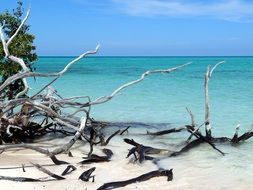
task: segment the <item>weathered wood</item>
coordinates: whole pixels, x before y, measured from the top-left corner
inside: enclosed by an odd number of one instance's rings
[[[204,85],[205,95],[205,123],[206,135],[207,139],[211,140],[210,139],[212,138],[211,131],[210,115],[210,111],[209,96],[209,81],[211,78],[213,71],[221,64],[225,63],[226,62],[222,61],[218,63],[211,69],[209,65],[207,68],[207,72],[206,70]]]
[[[238,142],[245,141],[253,136],[253,131],[251,128],[251,130],[238,137]]]
[[[196,134],[194,134],[195,137],[203,141],[204,142],[208,143],[212,148],[216,150],[223,155],[225,155],[225,153],[220,150],[214,145],[212,141],[214,138],[209,139],[209,137],[205,136],[203,136],[200,132],[196,132]],[[188,128],[188,130],[190,133],[194,133],[193,132],[191,128]]]
[[[109,149],[104,149],[102,150],[105,155],[106,153],[106,156],[99,156],[95,154],[93,154],[89,155],[86,159],[78,163],[83,164],[89,164],[94,163],[105,162],[109,162],[113,154],[113,152]]]
[[[101,141],[101,145],[104,146],[108,145],[108,144],[112,138],[121,132],[121,130],[118,130],[116,131],[111,135],[108,137],[106,141]]]
[[[131,140],[126,138],[125,137],[124,141],[129,144],[136,147],[130,149],[128,155],[127,153],[127,158],[131,156],[133,154],[136,162],[138,159],[141,164],[145,159],[146,158],[150,159],[150,157],[147,157],[146,154],[161,154],[168,153],[171,151],[164,149],[160,149],[147,146],[140,144],[136,142],[132,139]]]
[[[147,131],[147,135],[158,136],[164,135],[172,133],[182,132],[180,131],[187,129],[185,127],[181,127],[179,128],[174,128],[166,130],[165,130],[154,132]]]
[[[69,151],[68,154],[69,157],[73,157],[73,155],[71,151]]]
[[[98,190],[109,190],[118,188],[126,186],[133,183],[141,182],[146,181],[150,179],[155,177],[159,177],[163,176],[167,177],[167,181],[172,181],[173,179],[173,174],[172,169],[168,170],[160,169],[155,171],[149,172],[138,177],[123,181],[119,181],[106,183],[97,189]]]
[[[18,182],[44,182],[42,180],[38,179],[23,177],[16,177],[4,176],[0,176],[0,180],[6,180]]]
[[[191,125],[194,129],[196,125],[195,122],[194,116],[190,109],[186,107],[186,109],[189,115],[190,115],[191,121]]]
[[[132,126],[129,126],[127,127],[119,134],[122,135],[126,132],[128,132],[128,129]]]
[[[126,83],[122,85],[111,93],[111,94],[107,96],[103,96],[95,100],[88,103],[87,102],[87,107],[88,105],[90,106],[100,104],[102,104],[109,101],[110,100],[114,97],[120,92],[126,88],[128,88],[128,87],[136,84],[139,83],[145,79],[148,75],[155,74],[165,73],[168,74],[183,68],[184,67],[189,65],[193,62],[188,62],[188,63],[181,65],[177,66],[173,68],[161,70],[152,70],[144,72],[139,78],[133,81]]]
[[[53,156],[50,156],[50,158],[56,165],[69,164],[68,162],[60,160],[57,159],[55,155],[51,155]]]
[[[0,150],[2,150],[1,154],[4,151],[11,149],[24,148],[33,150],[45,155],[49,156],[49,157],[53,162],[54,163],[57,165],[65,164],[69,164],[68,162],[64,161],[58,160],[55,155],[54,155],[48,150],[41,148],[37,146],[26,144],[13,144],[9,145],[4,145],[0,146]]]
[[[65,179],[65,178],[51,172],[40,165],[38,164],[30,163],[37,168],[37,169],[46,174],[58,180],[62,180]]]
[[[95,176],[93,175],[92,177],[92,174],[95,170],[97,168],[93,167],[92,168],[82,173],[79,177],[79,179],[81,179],[83,181],[88,182],[90,178],[92,178],[92,182],[94,182],[94,180]]]
[[[22,163],[22,171],[25,172],[26,172],[25,167],[24,163],[23,165]]]
[[[76,167],[72,165],[68,165],[64,171],[63,171],[61,175],[64,176],[68,174],[69,174],[77,169]]]
[[[196,139],[190,142],[186,145],[179,151],[173,152],[173,153],[169,155],[169,157],[173,157],[181,155],[181,154],[186,152],[193,148],[194,148],[200,145],[203,141],[202,139]]]

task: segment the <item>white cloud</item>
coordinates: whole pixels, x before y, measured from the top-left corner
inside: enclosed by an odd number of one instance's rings
[[[239,0],[193,0],[189,1],[183,0],[112,0],[120,9],[122,11],[127,14],[137,16],[156,16],[179,17],[205,17],[225,20],[232,21],[245,22],[249,22],[253,21],[253,1]]]

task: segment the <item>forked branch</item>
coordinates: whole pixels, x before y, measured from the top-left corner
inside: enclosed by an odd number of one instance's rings
[[[207,70],[205,76],[204,88],[205,90],[205,124],[206,136],[209,140],[210,139],[212,138],[211,131],[210,116],[210,112],[209,97],[209,81],[211,78],[213,71],[220,65],[226,62],[224,61],[222,61],[218,63],[212,68],[211,69],[209,65],[207,68]]]

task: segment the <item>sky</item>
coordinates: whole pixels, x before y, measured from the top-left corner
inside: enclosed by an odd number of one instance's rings
[[[61,56],[78,55],[89,49],[94,49],[98,43],[101,45],[99,55],[108,56],[200,56],[236,56],[253,55],[253,0],[23,0],[25,11],[30,5],[31,11],[28,22],[31,26],[31,31],[36,37],[35,44],[37,48],[37,54],[43,56],[50,56],[54,55]],[[0,11],[11,10],[16,7],[16,0],[0,0]]]

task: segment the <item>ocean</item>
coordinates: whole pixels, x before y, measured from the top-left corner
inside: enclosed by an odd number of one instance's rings
[[[129,87],[105,104],[92,107],[92,115],[95,119],[100,120],[119,122],[167,123],[177,126],[190,123],[190,119],[185,107],[187,107],[195,114],[197,124],[204,122],[204,76],[208,64],[212,66],[221,61],[227,62],[219,66],[214,72],[210,81],[210,93],[211,121],[214,133],[222,135],[227,134],[231,135],[234,131],[235,125],[240,124],[242,129],[248,129],[253,122],[251,115],[253,112],[253,57],[101,57],[90,57],[83,59],[71,67],[69,71],[56,82],[52,86],[64,97],[87,95],[93,100],[104,95],[108,95],[122,84],[139,78],[142,73],[148,70],[159,69],[165,69],[189,62],[193,64],[170,74],[157,74],[148,76],[144,81],[134,86]],[[37,72],[55,72],[60,70],[74,57],[40,57],[38,61],[35,65]],[[36,80],[30,79],[29,83],[32,88],[31,94],[37,90],[50,79],[44,78],[36,78]]]

